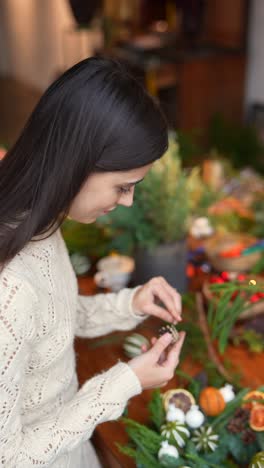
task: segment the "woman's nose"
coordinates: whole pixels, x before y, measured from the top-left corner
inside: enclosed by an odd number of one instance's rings
[[[126,194],[122,194],[122,195],[119,200],[119,204],[124,206],[129,207],[133,205],[134,192],[134,188],[132,188],[130,192]]]

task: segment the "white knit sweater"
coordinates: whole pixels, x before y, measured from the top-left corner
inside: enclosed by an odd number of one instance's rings
[[[126,330],[136,326],[143,319],[133,314],[131,306],[133,290],[125,289],[117,294],[98,295],[93,297],[78,296],[77,283],[60,230],[45,240],[30,242],[5,268],[0,275],[0,465],[9,468],[29,468],[33,467],[72,468],[83,467],[85,445],[98,423],[118,418],[122,413],[129,398],[141,392],[140,382],[132,370],[127,364],[120,362],[109,370],[98,375],[88,381],[78,390],[73,343],[75,335],[86,337],[94,337],[108,333],[115,329]],[[87,459],[86,467],[92,466]]]

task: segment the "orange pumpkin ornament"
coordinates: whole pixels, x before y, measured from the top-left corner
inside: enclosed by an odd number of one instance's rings
[[[199,403],[205,414],[209,416],[216,416],[220,414],[224,409],[226,405],[225,401],[221,393],[217,388],[211,387],[206,387],[201,391],[199,399]]]
[[[264,431],[264,405],[262,404],[256,404],[251,408],[250,419],[249,424],[252,430],[253,429],[255,431]]]

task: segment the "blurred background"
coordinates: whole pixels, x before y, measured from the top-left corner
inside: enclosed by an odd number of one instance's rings
[[[249,246],[264,239],[264,51],[264,0],[29,0],[0,0],[0,144],[2,156],[15,141],[40,96],[53,80],[78,61],[94,55],[104,55],[123,61],[146,88],[159,102],[166,116],[170,130],[170,143],[166,161],[158,171],[162,176],[159,186],[155,183],[157,176],[154,171],[136,192],[135,202],[132,210],[119,210],[92,225],[80,225],[67,220],[62,229],[78,275],[84,273],[101,258],[112,252],[134,256],[137,273],[135,285],[157,274],[162,274],[180,289],[186,290],[186,274],[195,277],[196,269],[186,270],[187,259],[200,268],[200,264],[182,247],[187,243],[188,252],[195,250],[199,241],[220,233],[236,235],[230,245],[240,246],[236,254],[243,262],[242,270],[248,271],[260,256],[264,243],[257,245],[258,255],[251,257],[242,253]],[[157,258],[162,258],[164,265],[153,270],[155,262],[152,255],[154,247],[165,246],[165,250],[157,251]],[[216,267],[211,256],[210,262],[205,263],[204,272]],[[152,194],[147,184],[154,186],[156,195],[147,199],[145,193]],[[183,257],[178,276],[175,271],[176,265],[180,265],[180,253]],[[241,240],[246,233],[254,237],[249,240]],[[147,262],[146,249],[151,247],[152,251]],[[227,265],[217,265],[219,271],[225,270]],[[229,268],[232,272],[237,269],[231,261]],[[219,243],[218,237],[214,249]]]
[[[0,98],[1,106],[0,129],[0,141],[11,145],[39,96],[55,78],[67,68],[85,57],[97,54],[108,54],[127,62],[139,78],[143,81],[150,92],[159,98],[166,114],[171,127],[185,131],[199,131],[205,137],[212,118],[218,114],[234,123],[239,123],[256,120],[261,127],[264,89],[264,53],[262,45],[264,38],[263,24],[264,14],[264,2],[260,0],[159,0],[0,0]]]

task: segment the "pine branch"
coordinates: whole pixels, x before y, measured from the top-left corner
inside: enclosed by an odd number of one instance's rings
[[[202,294],[200,293],[196,293],[196,302],[198,314],[198,318],[201,330],[203,334],[207,347],[208,355],[209,357],[216,367],[219,373],[228,381],[232,382],[232,377],[225,368],[221,362],[215,350],[211,340],[210,335],[209,329],[206,318],[206,315],[204,310]]]
[[[161,427],[165,420],[165,412],[163,407],[163,403],[160,391],[161,390],[157,389],[153,391],[151,400],[150,401],[148,407],[151,417],[151,419],[153,422],[158,431],[159,431]]]

